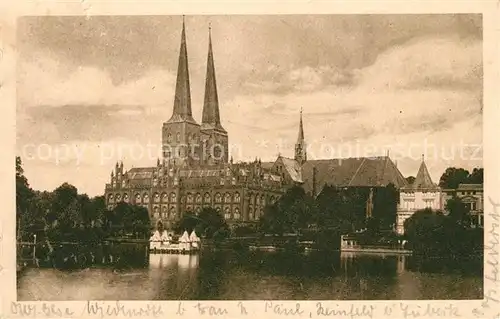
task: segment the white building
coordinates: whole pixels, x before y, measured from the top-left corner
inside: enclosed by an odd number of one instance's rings
[[[412,185],[405,186],[400,189],[400,201],[398,205],[396,224],[396,230],[398,234],[404,234],[404,221],[413,215],[418,210],[429,208],[436,210],[442,209],[443,205],[440,187],[433,182],[427,169],[423,156],[422,161],[415,180]]]

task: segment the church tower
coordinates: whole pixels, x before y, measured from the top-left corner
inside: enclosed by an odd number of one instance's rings
[[[302,114],[302,110],[301,108],[300,115],[300,120],[298,137],[297,141],[295,145],[295,154],[294,159],[301,165],[307,161],[306,145],[305,143],[303,127]]]
[[[163,123],[162,131],[163,155],[164,161],[167,165],[182,166],[192,166],[199,160],[200,126],[192,117],[190,85],[186,39],[184,17],[183,19],[181,37],[181,42],[178,65],[173,112],[171,117],[167,122]]]
[[[205,88],[204,103],[203,108],[201,129],[204,154],[202,160],[204,164],[213,165],[228,163],[228,135],[226,130],[222,127],[220,119],[219,105],[217,88],[214,61],[211,36],[211,27],[209,27],[209,40]]]

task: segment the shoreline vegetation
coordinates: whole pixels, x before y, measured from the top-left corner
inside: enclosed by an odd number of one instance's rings
[[[456,197],[447,204],[448,213],[426,209],[415,212],[405,223],[405,235],[397,235],[394,229],[399,193],[392,184],[374,190],[372,216],[366,217],[366,205],[370,190],[366,188],[341,188],[325,185],[321,193],[314,198],[308,194],[299,186],[292,187],[275,203],[267,205],[259,221],[251,223],[228,223],[218,211],[210,207],[205,207],[197,214],[186,212],[168,228],[176,234],[195,231],[201,239],[201,249],[228,249],[240,251],[259,250],[282,250],[294,253],[313,251],[326,253],[343,251],[342,236],[347,235],[357,244],[347,247],[349,251],[407,253],[430,259],[441,258],[458,260],[483,257],[483,228],[471,228],[467,208]],[[118,203],[111,211],[107,209],[103,195],[91,198],[85,194],[79,194],[77,188],[66,182],[51,192],[32,190],[23,172],[21,158],[16,158],[17,259],[20,270],[26,265],[62,268],[79,268],[94,264],[113,264],[117,267],[146,266],[149,252],[149,239],[153,231],[164,227],[161,222],[153,226],[146,208],[123,202]],[[458,182],[449,176],[451,171],[447,170],[440,180]],[[476,177],[480,174],[475,170]]]

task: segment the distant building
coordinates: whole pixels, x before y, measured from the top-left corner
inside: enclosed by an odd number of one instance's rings
[[[304,135],[302,112],[300,116],[298,139],[295,148],[295,154],[293,159],[279,156],[270,169],[272,173],[281,177],[287,185],[294,184],[301,185],[305,191],[315,197],[322,191],[325,185],[339,187],[364,187],[368,188],[379,187],[385,187],[391,183],[397,189],[406,186],[407,182],[403,176],[389,156],[367,157],[341,158],[324,159],[316,160],[307,159],[306,146]]]
[[[427,168],[423,156],[422,161],[413,184],[400,188],[400,199],[397,212],[396,227],[396,232],[400,234],[404,234],[404,222],[418,210],[429,208],[436,210],[440,210],[443,206],[440,187],[433,182]]]
[[[483,184],[461,184],[455,189],[442,189],[442,196],[443,208],[447,201],[455,196],[461,200],[466,206],[470,210],[471,222],[471,227],[484,227],[484,199]]]

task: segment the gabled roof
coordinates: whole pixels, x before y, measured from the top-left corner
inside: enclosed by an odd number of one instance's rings
[[[306,192],[311,192],[313,189],[313,171],[316,167],[316,190],[319,191],[326,184],[339,187],[357,186],[364,187],[369,187],[386,186],[391,183],[398,189],[407,185],[406,180],[388,156],[379,157],[345,158],[321,160],[309,160],[303,164],[302,168],[303,186]]]
[[[281,162],[290,176],[293,181],[296,182],[303,183],[301,167],[297,161],[293,159],[280,156],[279,156],[277,160],[277,161],[281,161]]]
[[[437,189],[439,188],[432,180],[429,173],[424,160],[422,160],[422,162],[420,166],[416,177],[414,182],[412,183],[411,188],[416,189]]]

